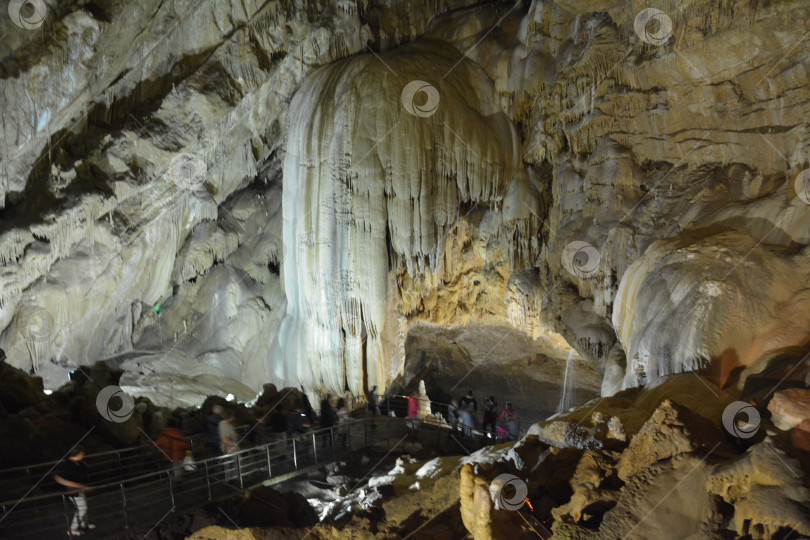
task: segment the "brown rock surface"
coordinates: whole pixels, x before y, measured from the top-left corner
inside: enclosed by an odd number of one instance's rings
[[[632,477],[622,489],[616,506],[605,514],[596,537],[605,539],[628,538],[672,540],[705,538],[709,531],[719,528],[721,524],[721,517],[714,509],[710,496],[704,489],[705,482],[712,469],[700,455],[682,454],[673,458],[655,463]]]
[[[614,484],[606,485],[609,478],[614,474],[618,453],[609,453],[590,450],[585,450],[570,481],[573,493],[569,502],[562,506],[553,509],[551,513],[555,520],[567,523],[576,523],[582,521],[590,521],[595,517],[599,517],[614,506],[620,495]]]
[[[387,388],[406,366],[405,340],[415,327],[476,328],[467,343],[512,331],[529,339],[490,363],[488,349],[471,349],[480,368],[529,367],[526,359],[561,361],[571,349],[599,375],[607,364],[606,394],[723,359],[722,376],[782,347],[806,345],[809,333],[807,196],[794,182],[808,166],[805,121],[809,113],[806,37],[795,22],[808,18],[803,0],[733,4],[699,0],[659,5],[672,33],[653,45],[634,24],[642,6],[604,2],[526,2],[507,7],[498,2],[339,0],[287,3],[223,1],[212,9],[184,2],[184,10],[157,0],[89,4],[71,0],[49,10],[43,26],[27,30],[2,17],[3,104],[0,254],[0,341],[12,364],[39,373],[50,389],[60,386],[69,370],[110,356],[121,364],[128,385],[160,404],[196,403],[216,389],[248,401],[271,377],[280,387],[304,385],[311,396],[321,386],[341,392],[345,383],[359,395],[365,380]],[[435,115],[418,118],[402,109],[403,79],[422,77],[443,92]],[[296,313],[319,312],[293,339],[278,340],[279,330],[296,322]],[[176,159],[187,155],[199,166],[193,187],[178,179]],[[335,267],[292,261],[297,252],[334,253]],[[298,147],[314,153],[302,163],[310,173],[282,178]],[[312,82],[325,73],[357,90],[358,99]],[[591,264],[573,265],[571,245],[589,244]],[[298,91],[306,105],[299,116],[289,107]],[[333,160],[319,150],[340,148],[345,159]],[[325,194],[297,208],[304,192]],[[302,219],[324,209],[324,219]],[[319,350],[299,354],[315,341]],[[440,51],[443,59],[421,63]]]
[[[490,490],[490,480],[476,474],[473,465],[466,464],[461,467],[459,490],[461,503],[460,507],[463,524],[475,540],[495,540],[511,538],[518,538],[530,533],[529,529],[521,519],[514,515],[515,510],[495,509]]]
[[[810,490],[802,483],[802,469],[799,463],[785,454],[768,439],[750,448],[743,456],[718,466],[706,479],[706,490],[734,506],[733,525],[739,536],[749,535],[755,539],[771,538],[779,531],[791,530],[801,535],[810,535]]]
[[[230,529],[219,526],[209,526],[199,530],[187,537],[190,540],[263,540],[264,534],[254,535],[250,529]]]
[[[724,436],[714,423],[669,400],[665,400],[653,413],[649,419],[633,437],[628,447],[623,453],[617,465],[618,477],[625,481],[655,463],[682,454],[691,453],[701,449],[705,451],[713,450],[723,442]]]
[[[810,418],[810,389],[792,388],[775,392],[771,400],[768,405],[768,409],[772,414],[772,421],[775,426],[783,430],[789,430],[795,428],[802,429],[802,424],[808,425]],[[805,428],[805,432],[810,430]]]

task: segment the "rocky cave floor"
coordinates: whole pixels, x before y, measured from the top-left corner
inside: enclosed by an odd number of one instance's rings
[[[136,525],[121,533],[120,538],[211,539],[464,538],[687,538],[792,539],[810,536],[810,362],[793,356],[772,364],[767,370],[747,377],[739,390],[720,389],[696,372],[672,375],[653,388],[625,390],[609,398],[599,398],[532,426],[519,442],[487,446],[468,455],[405,439],[393,446],[380,443],[308,475],[270,488],[261,487],[165,518],[152,531]],[[4,363],[0,371],[0,432],[7,443],[2,446],[4,463],[36,457],[44,437],[50,438],[50,447],[67,446],[91,424],[99,431],[87,440],[89,450],[122,445],[135,433],[157,431],[169,416],[202,419],[205,409],[222,398],[211,398],[201,410],[162,409],[139,397],[132,417],[123,424],[105,422],[90,411],[95,405],[86,398],[122,374],[101,364],[48,397],[42,393],[42,381]],[[748,418],[754,429],[745,431],[745,425],[724,423],[729,405],[750,403],[762,416]],[[266,386],[254,409],[292,406],[271,384]],[[252,411],[241,405],[237,410],[245,418]]]

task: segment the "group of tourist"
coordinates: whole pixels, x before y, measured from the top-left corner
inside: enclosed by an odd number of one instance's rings
[[[483,413],[482,431],[492,438],[513,441],[517,440],[519,432],[518,417],[513,408],[511,401],[507,401],[506,406],[498,413],[498,404],[493,395],[485,398]],[[448,407],[446,420],[454,429],[459,430],[466,436],[471,436],[476,424],[475,420],[478,409],[478,404],[471,389],[466,395],[459,400],[453,399]]]
[[[226,456],[240,451],[243,440],[248,438],[253,444],[262,445],[274,441],[272,433],[287,432],[302,434],[312,429],[315,424],[315,414],[304,393],[294,404],[286,415],[274,409],[256,416],[256,422],[244,437],[239,436],[234,425],[236,417],[234,411],[218,404],[212,406],[210,415],[206,417],[206,444],[209,454]],[[87,470],[83,463],[84,451],[78,446],[70,451],[67,458],[57,469],[54,479],[66,493],[73,508],[73,517],[69,532],[69,536],[79,536],[95,526],[87,521],[87,503],[85,494],[89,491]],[[179,420],[172,417],[153,443],[170,465],[176,483],[182,482],[183,471],[193,462],[190,446],[179,425]],[[499,440],[518,440],[518,418],[509,401],[499,414],[498,405],[492,395],[484,401],[482,431]],[[336,427],[337,441],[324,441],[331,443],[337,442],[342,448],[347,446],[346,426],[349,416],[346,400],[343,396],[334,401],[329,393],[320,402],[320,428]],[[479,406],[471,390],[459,400],[453,399],[447,407],[446,421],[455,430],[471,437]],[[420,381],[419,392],[414,396],[406,396],[409,418],[423,418],[431,414],[431,403],[425,391],[424,382]],[[376,385],[367,394],[367,409],[371,415],[381,415]],[[235,475],[234,468],[225,463],[226,480]]]
[[[494,396],[485,397],[483,412],[483,420],[480,425],[483,433],[496,440],[515,441],[519,435],[519,420],[511,401],[507,401],[505,406],[500,410]],[[471,390],[459,399],[452,399],[450,404],[446,405],[445,421],[456,431],[460,431],[464,436],[472,436],[473,432],[477,425],[478,403]],[[397,403],[388,402],[387,411],[389,415],[403,414],[410,419],[425,419],[432,414],[432,407],[438,404],[430,400],[426,394],[424,381],[420,381],[417,392],[412,395],[396,396],[390,397],[406,401]],[[369,412],[373,415],[380,414],[379,403],[375,386],[367,395]],[[444,409],[444,404],[438,403],[439,409]]]
[[[334,410],[332,406],[332,396],[327,393],[321,401],[320,406],[320,426],[323,428],[337,426],[336,430],[341,447],[347,447],[347,439],[346,424],[348,421],[349,415],[345,399],[341,397],[337,400]]]

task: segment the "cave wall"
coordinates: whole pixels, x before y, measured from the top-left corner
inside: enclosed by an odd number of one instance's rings
[[[659,375],[702,367],[726,353],[740,365],[808,340],[808,176],[808,38],[794,21],[806,20],[809,8],[801,1],[771,3],[659,2],[658,26],[645,27],[640,3],[541,1],[468,6],[474,2],[285,1],[281,2],[45,2],[45,19],[26,28],[0,16],[2,107],[0,173],[0,343],[12,364],[41,374],[51,388],[64,380],[68,369],[125,353],[130,388],[148,389],[156,380],[188,388],[185,402],[211,391],[247,395],[265,381],[337,388],[346,380],[355,393],[370,383],[384,386],[403,370],[407,329],[416,324],[513,326],[539,341],[547,357],[563,359],[571,349],[606,375],[603,392],[654,381]],[[439,94],[435,113],[414,116],[403,103],[403,90],[411,80],[425,81]]]

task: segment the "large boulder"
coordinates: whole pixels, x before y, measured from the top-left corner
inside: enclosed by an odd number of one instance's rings
[[[776,392],[768,405],[768,409],[772,414],[772,421],[775,426],[783,430],[788,430],[810,424],[810,389],[792,388]],[[810,431],[809,425],[804,431]]]
[[[672,458],[657,462],[631,477],[621,491],[616,506],[605,514],[598,531],[592,538],[607,539],[628,538],[671,540],[714,538],[710,533],[722,527],[721,517],[715,509],[710,495],[705,492],[704,484],[712,469],[704,457],[693,454],[680,454]]]
[[[600,516],[615,505],[620,493],[610,480],[614,473],[618,453],[586,450],[583,454],[571,479],[571,486],[574,492],[568,503],[553,509],[551,513],[556,521],[571,523],[591,520],[595,517]]]
[[[810,536],[810,491],[802,483],[801,469],[798,463],[767,439],[749,448],[745,455],[731,462],[718,466],[708,477],[705,485],[708,492],[718,496],[735,508],[731,523],[739,536],[757,539],[773,538],[777,532],[793,531],[801,535]]]
[[[493,500],[492,485],[499,477],[489,480],[475,473],[476,468],[468,463],[461,466],[459,491],[460,497],[460,507],[463,524],[472,535],[475,540],[489,540],[521,538],[532,533],[527,528],[522,527],[523,521],[514,518],[514,510],[497,509]],[[501,484],[497,488],[504,489]]]
[[[657,462],[682,454],[691,453],[700,449],[711,450],[723,441],[724,437],[720,429],[707,419],[669,400],[665,400],[655,411],[634,437],[619,461],[617,469],[619,478],[625,481]]]

